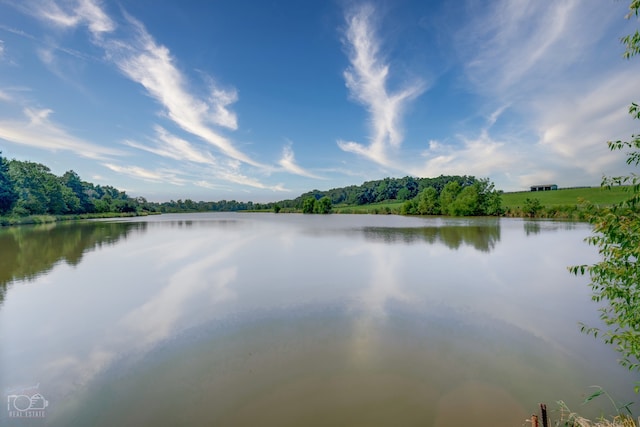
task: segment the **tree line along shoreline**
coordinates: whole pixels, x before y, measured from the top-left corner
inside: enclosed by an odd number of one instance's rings
[[[324,191],[312,190],[296,198],[267,203],[242,202],[234,200],[209,201],[175,200],[164,202],[151,202],[143,197],[133,197],[109,185],[98,185],[83,180],[72,169],[57,177],[46,165],[30,161],[10,160],[3,158],[0,151],[0,225],[38,224],[66,220],[149,215],[167,213],[244,211],[259,212],[325,214],[331,213],[466,216],[494,216],[586,220],[588,209],[578,203],[547,205],[534,192],[516,205],[512,202],[502,203],[512,196],[497,189],[488,178],[479,179],[473,176],[443,175],[433,178],[417,178],[408,176],[401,178],[387,178]]]

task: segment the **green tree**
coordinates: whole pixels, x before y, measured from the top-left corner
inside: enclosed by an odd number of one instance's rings
[[[500,216],[503,212],[502,203],[502,192],[495,190],[495,185],[487,178],[478,180],[474,185],[476,187],[478,195],[478,215]]]
[[[112,198],[109,194],[104,194],[100,199],[96,200],[93,201],[95,211],[99,213],[113,212],[112,203],[113,199]]]
[[[477,185],[463,187],[462,189],[450,205],[448,209],[450,214],[456,216],[470,216],[479,214],[479,195]]]
[[[63,184],[60,188],[61,193],[63,202],[66,207],[66,212],[75,213],[81,213],[83,212],[80,199],[77,196],[72,189],[64,185]]]
[[[535,198],[531,199],[530,198],[526,198],[523,205],[523,211],[527,216],[531,217],[535,217],[543,208],[541,203],[539,199]]]
[[[62,189],[66,189],[66,195],[69,195],[69,190],[61,183],[60,179],[51,173],[45,173],[43,176],[45,183],[44,187],[48,201],[46,209],[47,213],[58,215],[69,213],[69,209],[65,201],[65,191]]]
[[[274,204],[273,209],[274,213],[279,213],[281,211],[281,207],[278,203]]]
[[[33,162],[13,160],[9,162],[9,174],[16,188],[19,197],[14,208],[14,212],[20,215],[39,214],[43,214],[47,213],[49,206],[48,188],[47,187],[48,179],[47,174],[51,174],[49,168],[41,164]]]
[[[11,210],[18,199],[18,194],[15,189],[14,184],[10,176],[8,163],[5,158],[3,158],[0,151],[0,214],[6,214]]]
[[[397,192],[396,196],[397,200],[399,200],[404,201],[409,199],[410,197],[410,191],[408,188],[404,187]]]
[[[418,198],[417,210],[419,214],[424,215],[438,215],[440,212],[440,208],[437,191],[434,187],[430,186],[420,192]]]
[[[315,213],[324,214],[329,214],[331,211],[332,207],[331,200],[329,197],[325,196],[320,199],[314,204],[314,211]]]
[[[315,197],[309,197],[305,199],[304,199],[303,203],[302,208],[303,213],[313,213],[315,209],[316,200]]]
[[[68,204],[70,212],[76,213],[93,212],[95,208],[85,188],[85,185],[80,178],[77,173],[72,170],[66,172],[61,178],[64,185],[70,189],[77,199],[77,205],[74,200],[71,205]]]
[[[588,243],[597,247],[602,260],[592,265],[582,265],[570,267],[572,273],[581,275],[588,273],[591,281],[592,299],[605,304],[600,309],[600,317],[607,326],[604,330],[583,325],[582,330],[590,334],[603,337],[604,341],[614,346],[621,355],[620,363],[631,370],[640,371],[640,266],[639,262],[640,258],[640,178],[636,173],[624,176],[608,177],[603,178],[602,186],[627,185],[630,193],[626,200],[609,208],[591,210],[590,221],[593,225],[594,234],[586,239]],[[640,134],[634,134],[629,141],[609,141],[608,145],[611,150],[628,149],[626,164],[637,167],[640,163]],[[634,34],[621,38],[626,48],[623,56],[627,58],[640,53],[640,36],[637,30]],[[640,0],[631,0],[629,16],[637,16],[640,8]],[[634,102],[628,110],[634,119],[640,119],[640,107]],[[636,392],[640,391],[640,385],[636,385]]]
[[[403,203],[403,204],[401,208],[401,214],[404,215],[411,215],[418,214],[417,203],[415,200],[408,200]]]
[[[453,203],[457,197],[461,190],[461,185],[456,181],[449,181],[444,187],[441,192],[439,197],[441,212],[444,215],[453,215],[452,208]]]

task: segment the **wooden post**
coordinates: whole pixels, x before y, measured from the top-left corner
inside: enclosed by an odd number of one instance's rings
[[[541,403],[540,405],[542,421],[543,427],[548,427],[548,420],[547,409],[546,404]]]

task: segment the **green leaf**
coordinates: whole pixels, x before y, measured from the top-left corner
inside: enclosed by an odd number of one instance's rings
[[[585,404],[598,397],[604,394],[605,393],[602,389],[598,389],[584,400],[583,403],[584,404]]]

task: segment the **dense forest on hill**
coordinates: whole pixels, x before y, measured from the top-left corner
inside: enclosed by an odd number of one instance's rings
[[[407,176],[403,178],[388,178],[366,182],[358,186],[354,185],[325,191],[315,190],[303,194],[295,199],[277,202],[273,207],[276,212],[283,209],[287,211],[300,210],[306,213],[329,213],[332,206],[359,206],[387,202],[404,202],[401,209],[397,213],[408,215],[446,215],[461,216],[484,215],[500,215],[503,211],[501,205],[501,192],[494,189],[494,185],[487,179],[478,179],[472,176],[441,176],[434,178],[418,178]]]
[[[9,216],[58,215],[91,214],[141,214],[169,212],[231,211],[265,209],[264,205],[238,201],[196,202],[189,199],[159,203],[147,201],[144,197],[131,197],[125,192],[108,185],[103,186],[82,180],[78,174],[72,170],[66,172],[61,176],[57,176],[45,165],[29,161],[9,160],[0,155],[0,215]]]
[[[17,216],[38,215],[54,215],[100,213],[134,213],[149,208],[144,198],[130,198],[126,193],[111,186],[100,186],[84,181],[72,170],[66,172],[61,176],[56,176],[46,165],[28,161],[8,160],[0,156],[0,215],[13,215]]]
[[[287,208],[300,207],[305,199],[312,197],[319,199],[323,197],[328,197],[333,205],[362,205],[391,200],[404,201],[414,199],[424,188],[434,187],[439,194],[450,181],[457,181],[461,187],[472,185],[478,180],[473,176],[442,176],[435,178],[416,178],[407,176],[403,178],[385,178],[381,180],[368,181],[363,184],[331,189],[326,191],[315,190],[305,193],[293,200],[284,200],[277,203],[282,207]]]

